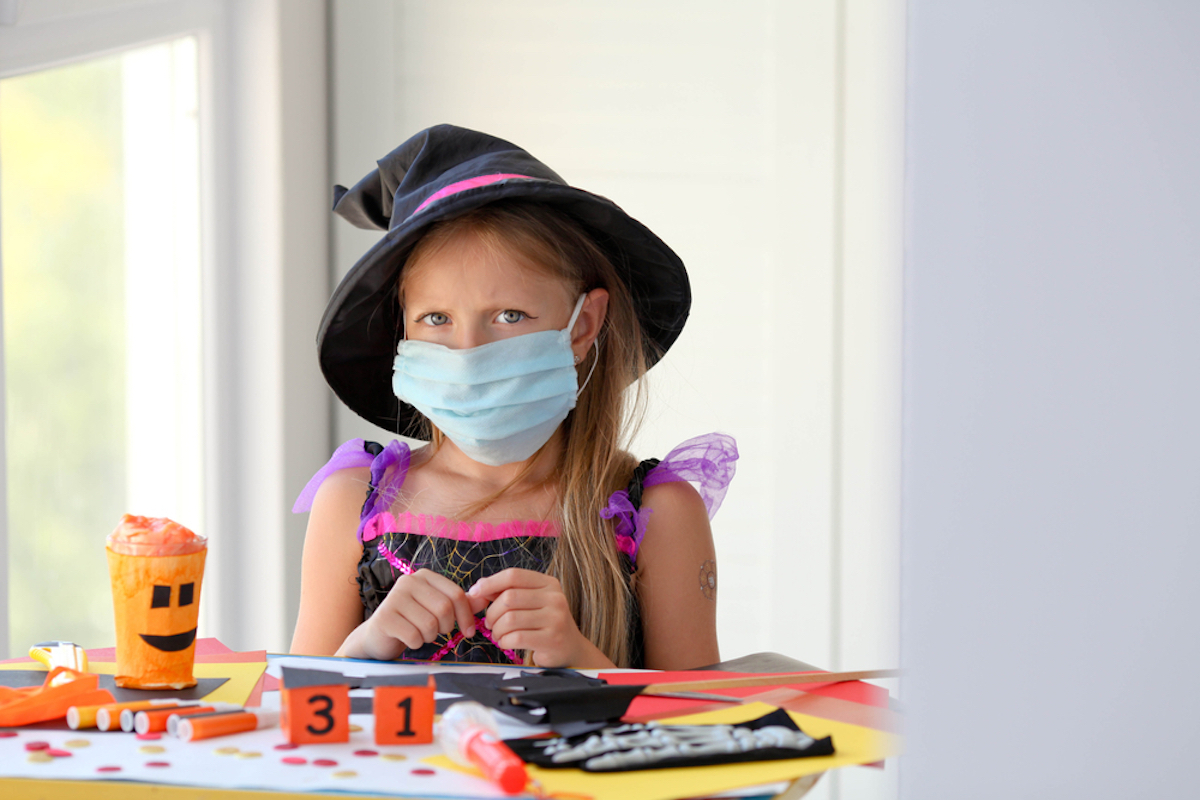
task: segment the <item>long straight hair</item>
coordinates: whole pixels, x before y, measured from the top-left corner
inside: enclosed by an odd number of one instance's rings
[[[629,291],[600,245],[573,218],[548,206],[526,200],[494,203],[437,224],[417,243],[401,273],[399,291],[402,305],[405,279],[424,260],[459,235],[472,234],[487,248],[515,255],[550,278],[561,281],[572,298],[599,287],[610,293],[607,313],[595,346],[577,367],[580,385],[591,375],[562,427],[564,445],[553,477],[560,534],[547,573],[558,579],[580,631],[618,666],[628,666],[633,656],[629,639],[635,599],[615,543],[613,523],[599,516],[612,493],[627,486],[638,463],[626,450],[644,415],[645,392],[641,378],[647,369],[646,346]],[[479,513],[530,472],[536,456],[506,488],[469,506],[463,513],[464,519]],[[444,441],[444,434],[426,419],[426,432],[435,449]]]

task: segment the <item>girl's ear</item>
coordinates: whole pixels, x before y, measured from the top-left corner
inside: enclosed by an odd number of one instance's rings
[[[582,360],[592,346],[599,334],[606,316],[609,297],[607,289],[597,288],[587,293],[578,318],[572,330],[571,346],[577,363]]]

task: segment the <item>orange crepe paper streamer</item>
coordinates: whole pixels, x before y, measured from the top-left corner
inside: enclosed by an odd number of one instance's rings
[[[52,720],[64,717],[71,706],[110,703],[115,700],[109,691],[98,688],[99,675],[83,673],[64,667],[57,667],[49,672],[42,686],[7,691],[0,696],[0,727],[14,727]],[[64,674],[73,675],[74,679],[58,685],[52,685],[53,680]]]
[[[123,688],[152,689],[183,689],[196,685],[193,668],[200,594],[206,554],[205,539],[168,520],[143,518],[126,515],[118,529],[109,537],[107,551],[114,603],[116,638],[116,685]],[[156,550],[172,555],[151,555]]]

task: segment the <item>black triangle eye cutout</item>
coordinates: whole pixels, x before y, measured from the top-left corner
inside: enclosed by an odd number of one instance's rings
[[[179,598],[178,603],[179,607],[183,607],[189,605],[193,602],[194,587],[194,583],[188,582],[190,583],[181,584],[179,592]]]
[[[162,608],[169,607],[170,603],[171,590],[171,586],[167,585],[155,585],[153,588],[151,608]]]

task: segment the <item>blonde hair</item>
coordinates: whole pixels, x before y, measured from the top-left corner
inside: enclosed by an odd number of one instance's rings
[[[559,580],[579,630],[618,666],[628,666],[634,657],[629,640],[636,600],[615,543],[612,522],[599,517],[613,492],[626,488],[638,463],[625,449],[641,422],[646,395],[640,379],[647,369],[646,347],[630,293],[607,255],[577,221],[551,207],[528,201],[509,201],[488,205],[432,226],[410,254],[400,278],[401,304],[405,280],[420,263],[455,237],[468,232],[485,246],[520,256],[529,266],[563,282],[572,298],[598,287],[609,291],[608,311],[595,346],[577,367],[580,385],[592,373],[563,425],[563,446],[555,472],[560,536],[546,572]],[[469,507],[463,516],[479,513],[530,472],[536,456],[509,486]],[[425,432],[435,448],[440,446],[445,435],[425,419]]]

